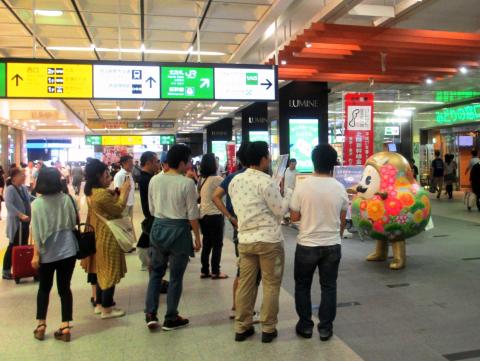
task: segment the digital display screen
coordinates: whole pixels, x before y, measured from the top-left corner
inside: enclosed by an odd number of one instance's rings
[[[458,146],[461,147],[473,147],[474,143],[474,140],[472,136],[458,136]]]
[[[215,156],[219,158],[219,164],[224,167],[227,162],[227,156],[226,147],[227,141],[212,141],[212,151],[215,155]]]
[[[94,81],[94,89],[93,94],[94,98],[125,99],[160,99],[160,66],[137,66],[115,65],[94,65],[93,67]]]
[[[91,135],[87,135],[86,137],[85,135],[85,144],[88,145],[102,145],[102,136]]]
[[[309,173],[313,172],[313,165],[311,159],[311,154],[314,147],[318,145],[319,135],[319,124],[318,119],[289,119],[289,126],[290,152],[290,158],[295,158],[297,161],[297,170],[302,173]]]
[[[174,145],[175,143],[175,136],[173,135],[160,135],[160,144],[163,145]]]
[[[268,144],[270,144],[270,140],[269,133],[268,131],[249,131],[249,141],[252,142],[259,141],[263,141],[267,143]]]
[[[274,69],[254,69],[226,68],[215,68],[215,99],[222,100],[275,100],[276,90],[276,82]]]
[[[50,63],[7,63],[7,97],[14,97],[39,98],[92,98],[92,65],[88,64],[72,64]]]
[[[388,147],[388,151],[391,152],[397,152],[397,148],[396,144],[392,143],[390,143],[386,146]]]
[[[213,68],[187,67],[161,67],[161,79],[162,99],[213,99],[214,95]]]

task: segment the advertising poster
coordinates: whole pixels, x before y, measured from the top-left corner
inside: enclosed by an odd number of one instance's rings
[[[267,131],[249,131],[249,141],[252,142],[259,141],[263,141],[270,145],[270,141],[269,132]]]
[[[227,160],[227,169],[228,173],[232,173],[236,171],[236,145],[234,142],[230,142],[226,144]]]
[[[339,182],[347,189],[355,186],[361,181],[364,167],[360,165],[356,165],[352,166],[335,166],[333,174],[334,178]]]
[[[319,133],[319,126],[318,119],[289,119],[289,126],[290,152],[290,158],[293,158],[297,160],[297,171],[301,173],[309,173],[313,172],[313,165],[311,159],[311,154],[314,147],[318,145]]]
[[[103,162],[107,164],[112,163],[118,163],[121,157],[125,155],[132,155],[133,153],[133,147],[131,146],[104,146],[103,148],[102,161]]]
[[[374,97],[373,93],[349,93],[344,96],[345,110],[345,129],[344,156],[344,165],[364,165],[367,159],[373,154],[374,134],[373,118],[374,112]]]
[[[227,153],[226,149],[227,141],[212,141],[212,151],[215,155],[215,156],[219,158],[219,164],[224,167],[227,163]]]

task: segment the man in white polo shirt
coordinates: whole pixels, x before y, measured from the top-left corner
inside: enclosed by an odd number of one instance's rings
[[[239,286],[237,292],[236,305],[235,340],[241,342],[254,334],[253,320],[254,308],[258,289],[257,278],[259,270],[261,271],[263,288],[263,301],[260,318],[262,325],[262,342],[267,343],[272,342],[277,336],[276,326],[278,322],[277,317],[279,309],[279,296],[284,266],[284,258],[283,237],[280,222],[287,211],[292,192],[289,188],[284,190],[286,195],[267,173],[270,166],[271,160],[267,143],[261,141],[249,143],[246,153],[246,157],[249,168],[244,172],[234,177],[227,189],[237,216],[240,260],[239,262],[240,272]]]
[[[297,334],[305,338],[311,338],[313,333],[311,293],[311,287],[314,274],[318,268],[320,276],[321,294],[321,301],[319,311],[320,322],[318,328],[321,341],[327,341],[333,334],[333,324],[336,314],[337,278],[341,254],[341,241],[345,227],[345,221],[348,202],[348,197],[345,189],[332,175],[333,169],[337,162],[337,153],[334,148],[327,144],[323,144],[315,147],[311,154],[315,173],[296,186],[290,205],[291,222],[300,222],[300,228],[295,256],[294,268],[296,309],[299,319],[296,328]]]

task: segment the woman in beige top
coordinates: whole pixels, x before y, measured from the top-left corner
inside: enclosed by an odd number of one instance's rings
[[[93,261],[97,276],[97,289],[95,314],[101,314],[101,319],[106,319],[125,316],[125,312],[119,308],[115,308],[113,299],[116,286],[125,275],[127,271],[124,253],[118,244],[113,234],[101,217],[109,220],[123,217],[128,196],[131,187],[130,182],[125,182],[120,189],[120,194],[108,189],[112,180],[107,165],[97,160],[93,160],[85,167],[86,177],[85,193],[89,207],[88,214],[88,222],[95,228],[96,244],[96,255],[81,265],[91,273]]]

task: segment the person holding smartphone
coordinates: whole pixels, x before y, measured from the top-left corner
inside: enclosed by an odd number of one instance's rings
[[[135,196],[135,183],[132,175],[132,171],[134,166],[133,157],[129,155],[125,155],[120,158],[120,162],[121,170],[115,175],[114,180],[114,187],[118,194],[119,189],[122,188],[123,184],[128,181],[130,184],[130,191],[128,195],[126,207],[126,211],[132,220],[133,222],[133,208],[135,201],[134,194]]]

